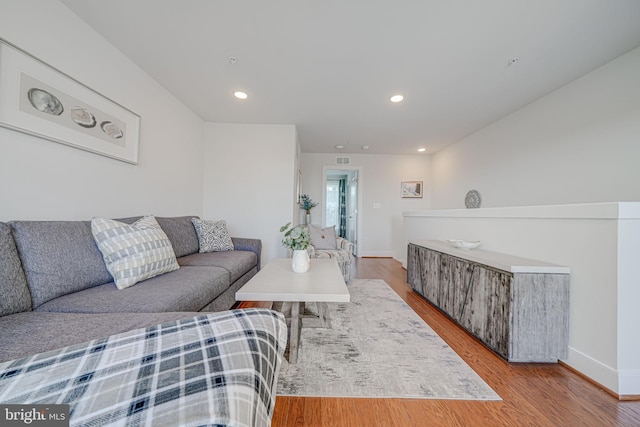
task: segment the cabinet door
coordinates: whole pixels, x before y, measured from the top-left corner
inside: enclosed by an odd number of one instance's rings
[[[414,290],[435,304],[437,304],[438,291],[439,287],[439,263],[440,255],[438,252],[432,251],[426,248],[414,245],[409,245],[408,260],[408,281]]]
[[[469,262],[449,255],[441,254],[440,271],[440,280],[439,297],[438,301],[440,308],[455,320],[459,322],[461,313],[463,299],[471,277],[473,268],[473,264]]]
[[[471,267],[471,273],[469,279],[457,289],[459,302],[459,306],[458,321],[460,325],[477,337],[481,339],[484,333],[485,321],[485,300],[484,289],[479,288],[481,284],[483,285],[484,281],[481,283],[479,279],[479,271],[481,267],[477,264],[469,263]]]
[[[420,248],[422,256],[421,258],[423,262],[422,266],[423,278],[422,276],[423,290],[423,296],[424,296],[435,305],[439,305],[438,299],[441,280],[440,275],[440,265],[441,253],[424,248]]]
[[[435,251],[427,250],[426,259],[426,265],[424,281],[425,285],[424,284],[425,295],[430,301],[439,306],[439,298],[442,281],[440,274],[441,253]]]
[[[407,281],[411,286],[413,290],[423,295],[422,286],[422,276],[420,267],[421,263],[419,259],[419,247],[410,243],[408,246],[407,261]]]
[[[460,318],[459,323],[466,329],[503,357],[508,358],[510,293],[512,274],[498,271],[471,262],[472,266],[472,273],[468,284],[459,297],[462,298]]]
[[[484,287],[486,294],[486,321],[484,335],[482,339],[489,347],[507,359],[510,357],[509,352],[509,343],[511,296],[511,290],[513,275],[509,273],[497,271],[492,269],[482,268],[480,274],[480,281],[485,283]]]

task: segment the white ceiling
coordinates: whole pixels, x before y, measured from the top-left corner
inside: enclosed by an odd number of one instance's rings
[[[303,153],[356,153],[417,154],[417,148],[426,146],[429,155],[640,45],[640,0],[627,0],[207,0],[62,0],[68,7],[206,121],[232,123],[296,124]],[[402,104],[391,104],[387,99],[398,91],[407,96]],[[231,95],[236,90],[244,90],[250,97],[242,102]],[[520,57],[516,65],[508,66],[509,59]],[[345,145],[344,150],[336,150],[334,145]]]

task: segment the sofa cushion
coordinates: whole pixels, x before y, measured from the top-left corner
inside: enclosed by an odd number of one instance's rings
[[[96,245],[91,232],[89,221],[13,221],[9,223],[11,227],[30,291],[34,308],[54,298],[91,287],[111,282],[112,278],[106,268],[101,254]]]
[[[206,312],[216,312],[231,309],[236,303],[236,292],[246,284],[258,271],[256,266],[237,280],[226,290],[201,311]],[[191,268],[190,266],[185,268]]]
[[[167,235],[172,244],[177,258],[199,252],[199,244],[198,237],[191,219],[194,218],[199,218],[194,216],[184,216],[180,217],[155,217],[161,227]]]
[[[100,218],[94,218],[91,222],[91,229],[96,242],[102,254],[107,268],[113,278],[118,289],[123,289],[131,286],[143,280],[178,269],[176,257],[169,239],[153,216],[145,216],[131,225],[115,220]]]
[[[34,312],[25,312],[6,316],[0,318],[0,362],[11,360],[95,339],[101,338],[135,329],[200,315],[202,313],[188,312],[144,313],[116,313],[94,314],[64,313]]]
[[[40,306],[37,310],[44,311],[89,313],[128,312],[144,312],[148,313],[178,311],[199,311],[207,305],[230,286],[229,274],[225,269],[214,267],[190,267],[177,270],[140,282],[134,286],[119,291],[113,282],[59,297]]]
[[[248,271],[257,266],[257,256],[254,252],[246,251],[235,251],[214,252],[206,253],[199,253],[186,256],[178,259],[178,263],[182,266],[207,266],[223,268],[229,272],[230,276],[230,281],[234,282]]]
[[[231,237],[234,245],[234,250],[246,251],[250,251],[255,253],[257,257],[257,269],[260,270],[261,266],[261,261],[262,243],[260,239],[245,238]]]
[[[226,221],[222,220],[216,221],[204,220],[193,218],[192,222],[195,228],[199,243],[199,253],[205,253],[217,251],[226,251],[235,249],[232,240],[227,229]]]
[[[11,231],[10,227],[6,224],[0,222],[0,316],[31,310],[31,297],[21,263]]]

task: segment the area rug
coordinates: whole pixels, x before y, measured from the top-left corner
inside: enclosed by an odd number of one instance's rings
[[[281,368],[277,391],[277,395],[290,396],[361,397],[475,400],[502,400],[383,280],[354,279],[348,286],[351,296],[351,303],[329,303],[332,328],[303,327],[297,364],[290,364],[285,360]],[[307,309],[314,310],[313,304],[309,304]]]

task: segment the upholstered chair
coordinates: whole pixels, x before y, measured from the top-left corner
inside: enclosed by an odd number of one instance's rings
[[[354,245],[351,241],[336,236],[335,231],[335,227],[329,227],[323,228],[313,225],[306,226],[309,231],[311,243],[308,249],[310,258],[327,259],[336,259],[346,283],[350,282],[351,272],[351,267],[353,255]]]

